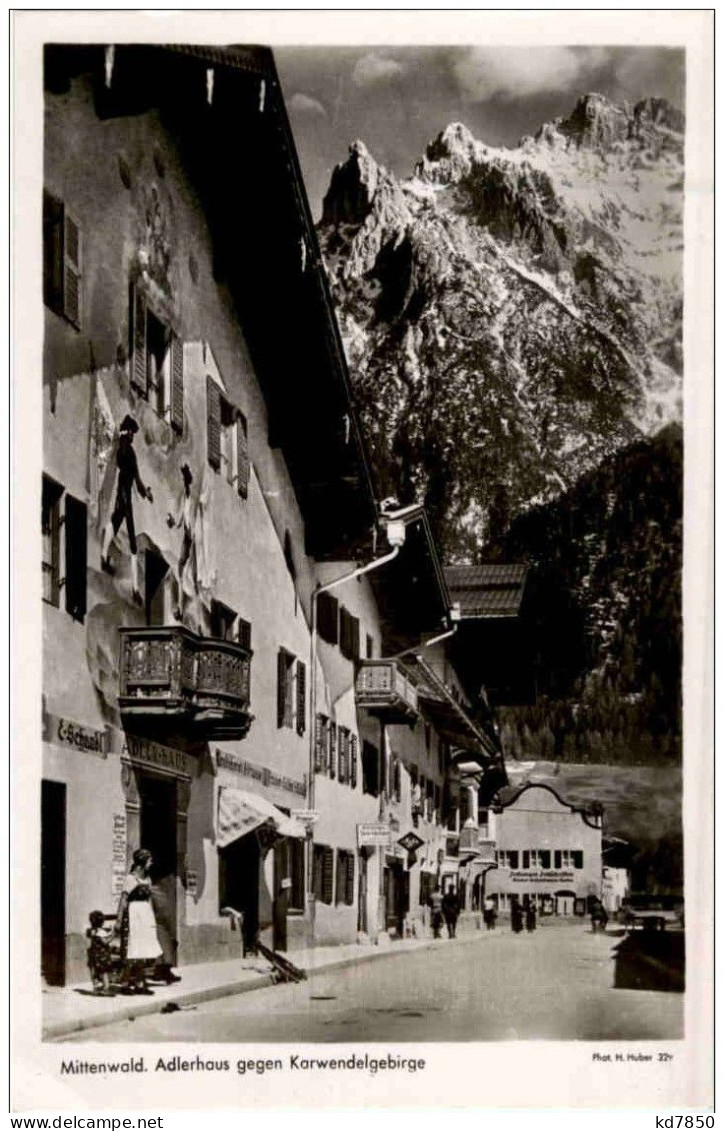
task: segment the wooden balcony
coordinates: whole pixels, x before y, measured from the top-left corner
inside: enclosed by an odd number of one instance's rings
[[[417,690],[394,659],[361,660],[356,680],[356,698],[357,706],[378,717],[386,723],[395,724],[401,723],[412,724],[418,719],[418,703]]]
[[[198,741],[236,739],[246,737],[252,720],[250,709],[250,676],[251,652],[235,642],[199,636],[180,625],[141,628],[121,628],[119,708],[125,721],[135,720],[140,724],[155,731],[181,731],[191,739]]]
[[[481,835],[479,839],[479,847],[481,862],[486,865],[496,865],[496,841]]]

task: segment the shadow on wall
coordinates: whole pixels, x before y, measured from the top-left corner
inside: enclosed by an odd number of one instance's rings
[[[614,948],[615,965],[614,988],[625,989],[683,992],[685,988],[685,936],[683,931],[672,932],[648,930],[631,932]]]

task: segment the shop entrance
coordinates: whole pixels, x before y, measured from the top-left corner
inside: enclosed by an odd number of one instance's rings
[[[162,963],[171,966],[176,965],[178,944],[177,927],[177,786],[176,780],[142,773],[138,780],[140,803],[140,846],[149,850],[153,858],[151,872],[153,904],[159,941],[163,951]]]
[[[364,850],[359,850],[358,856],[358,931],[366,933],[368,928],[367,919],[368,868],[368,855]]]
[[[219,885],[220,901],[220,908],[230,907],[243,913],[243,939],[245,952],[250,950],[255,944],[259,927],[259,891],[260,849],[257,835],[252,832],[219,849],[220,881]]]
[[[575,899],[575,893],[571,891],[560,891],[555,894],[556,915],[572,915],[574,911]]]
[[[41,964],[42,976],[48,985],[65,985],[66,861],[66,784],[43,780],[41,798]]]
[[[404,918],[408,910],[409,898],[409,874],[405,872],[403,862],[388,856],[385,871],[385,891],[386,923],[387,929],[395,929],[399,937],[403,936]]]

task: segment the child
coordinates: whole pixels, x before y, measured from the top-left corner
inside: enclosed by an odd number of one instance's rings
[[[89,918],[90,926],[85,933],[90,942],[88,953],[88,964],[91,975],[94,992],[103,996],[111,996],[113,992],[110,987],[109,974],[113,966],[113,960],[110,943],[113,933],[112,929],[104,927],[105,917],[104,912],[96,910],[91,912]]]

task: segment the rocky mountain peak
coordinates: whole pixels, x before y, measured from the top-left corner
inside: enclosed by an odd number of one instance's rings
[[[348,160],[335,166],[329,188],[323,203],[323,224],[361,223],[370,212],[380,177],[380,172],[384,173],[373,159],[363,141],[358,139],[350,145]]]
[[[574,141],[578,146],[592,148],[609,148],[614,142],[627,140],[629,130],[630,112],[627,104],[618,105],[609,101],[603,95],[593,92],[580,97],[570,116],[559,121],[558,129],[560,133]]]
[[[454,183],[468,174],[477,160],[482,159],[486,148],[475,139],[468,127],[458,121],[450,124],[428,145],[424,158],[416,167],[416,175],[426,181],[433,183]]]
[[[628,102],[614,103],[599,93],[591,92],[580,97],[570,115],[544,124],[531,139],[523,139],[521,145],[530,148],[531,141],[551,145],[561,143],[585,150],[593,150],[604,153],[633,142],[637,149],[653,144],[657,148],[675,148],[678,140],[682,143],[685,125],[684,114],[675,108],[664,98],[648,97],[631,106]]]

